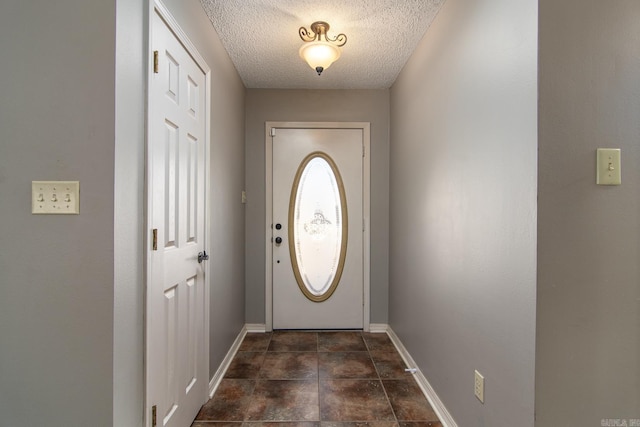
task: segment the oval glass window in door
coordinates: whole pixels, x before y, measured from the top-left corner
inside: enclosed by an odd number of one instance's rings
[[[289,210],[289,247],[293,270],[298,286],[307,298],[316,302],[324,301],[330,297],[338,286],[344,265],[346,253],[348,224],[345,192],[340,174],[334,161],[324,152],[313,152],[302,161],[295,176],[291,194]]]

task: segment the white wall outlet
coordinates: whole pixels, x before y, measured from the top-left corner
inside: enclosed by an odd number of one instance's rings
[[[474,393],[476,397],[480,402],[484,403],[484,377],[476,370],[475,369],[475,374]]]
[[[32,214],[79,214],[79,181],[32,181]]]
[[[602,149],[597,149],[597,170],[596,183],[599,185],[621,185],[621,149]]]

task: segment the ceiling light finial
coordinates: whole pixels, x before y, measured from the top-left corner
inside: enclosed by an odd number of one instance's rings
[[[326,69],[339,58],[341,53],[339,48],[346,44],[347,38],[345,34],[340,34],[332,39],[326,34],[330,27],[328,23],[322,21],[318,21],[311,24],[311,32],[304,27],[300,27],[299,32],[300,37],[306,43],[299,49],[299,54],[309,65],[313,69],[320,75]]]

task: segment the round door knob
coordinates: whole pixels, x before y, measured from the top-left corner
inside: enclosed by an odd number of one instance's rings
[[[282,227],[283,226],[279,223],[275,225],[275,228],[278,230],[280,230]]]
[[[282,243],[282,238],[280,237],[276,237],[275,239],[275,243],[278,245]]]

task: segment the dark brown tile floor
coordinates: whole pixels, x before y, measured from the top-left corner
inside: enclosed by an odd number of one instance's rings
[[[272,333],[247,334],[213,398],[202,407],[191,427],[442,427],[437,417],[412,376],[404,371],[404,363],[387,335],[359,332],[309,332],[277,331]]]

